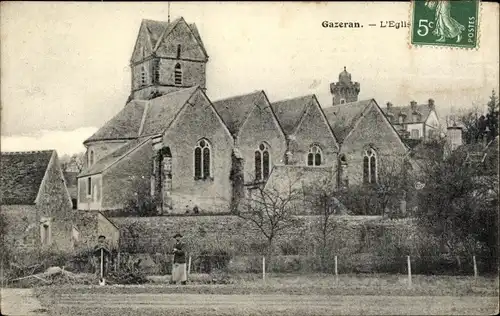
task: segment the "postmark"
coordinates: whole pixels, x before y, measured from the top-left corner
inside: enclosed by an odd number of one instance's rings
[[[452,47],[473,49],[478,47],[479,41],[479,0],[465,0],[443,1],[416,0],[412,2],[411,10],[412,20],[410,31],[411,44],[417,46],[435,46]]]

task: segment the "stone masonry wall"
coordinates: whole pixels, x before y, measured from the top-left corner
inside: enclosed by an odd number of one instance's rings
[[[111,219],[120,229],[121,234],[120,247],[122,251],[157,253],[155,252],[170,252],[174,241],[172,237],[178,232],[183,234],[190,253],[197,254],[204,250],[223,249],[235,255],[257,254],[264,244],[265,240],[257,229],[235,216],[225,215],[217,216],[174,216],[152,217],[116,217]],[[376,216],[336,216],[333,220],[338,226],[331,235],[328,242],[338,254],[369,253],[388,235],[398,236],[411,247],[411,239],[416,233],[414,226],[406,220],[394,221],[383,220]],[[275,245],[278,251],[287,245],[296,245],[300,255],[311,255],[315,252],[318,242],[319,231],[317,227],[319,218],[315,216],[303,216],[302,225],[287,232],[285,236],[277,239]]]

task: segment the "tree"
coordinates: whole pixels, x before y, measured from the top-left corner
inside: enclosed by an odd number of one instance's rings
[[[329,259],[328,254],[330,253],[328,245],[329,237],[334,233],[338,226],[337,222],[331,217],[342,214],[346,214],[345,208],[336,197],[338,194],[336,187],[336,183],[330,178],[326,178],[307,187],[304,194],[306,205],[310,206],[314,214],[318,216],[317,227],[319,231],[319,237],[321,246],[320,251],[321,265],[321,269],[323,272],[327,272]]]
[[[425,171],[425,186],[418,194],[419,207],[416,213],[419,225],[440,240],[443,248],[447,247],[450,253],[457,258],[457,262],[460,267],[460,256],[483,255],[491,259],[497,257],[498,219],[497,208],[498,180],[497,176],[479,176],[478,166],[470,165],[465,165],[462,158],[457,155],[453,155],[448,159],[437,164],[429,165]],[[494,266],[495,261],[488,262]]]
[[[61,168],[63,172],[69,172],[71,171],[80,173],[82,171],[84,164],[85,156],[85,152],[80,152],[82,153],[77,153],[70,156],[69,155],[65,155],[61,156],[60,160],[61,162]]]
[[[269,186],[258,185],[249,196],[244,199],[243,209],[237,214],[240,218],[249,223],[259,231],[267,239],[267,252],[268,262],[270,262],[275,239],[294,227],[300,226],[300,220],[296,217],[299,207],[303,206],[303,193],[302,188],[297,186],[295,182],[280,188],[269,185]]]

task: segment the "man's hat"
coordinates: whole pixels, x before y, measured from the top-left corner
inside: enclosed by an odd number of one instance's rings
[[[183,237],[180,233],[176,233],[173,237],[174,238],[181,237],[182,238]]]

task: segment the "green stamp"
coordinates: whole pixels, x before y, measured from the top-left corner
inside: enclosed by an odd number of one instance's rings
[[[412,7],[411,44],[418,45],[446,46],[451,47],[472,48],[476,48],[478,44],[478,24],[479,0],[462,0],[446,1],[440,0],[436,1],[420,0],[414,0]]]

